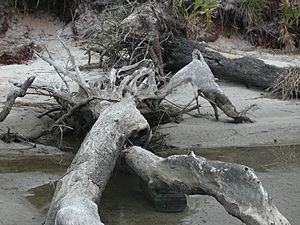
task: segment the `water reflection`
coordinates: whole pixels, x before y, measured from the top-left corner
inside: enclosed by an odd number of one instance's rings
[[[139,180],[137,177],[119,172],[114,172],[108,186],[103,194],[100,207],[100,214],[103,221],[106,225],[196,225],[204,224],[213,225],[219,224],[226,225],[239,225],[243,224],[238,220],[228,215],[221,205],[213,198],[208,196],[188,196],[188,208],[184,212],[176,213],[161,213],[156,211],[147,200],[140,189],[139,184]],[[290,220],[292,224],[297,224],[300,220],[300,173],[298,172],[300,165],[300,150],[299,146],[288,146],[272,147],[238,148],[200,149],[193,149],[195,153],[205,157],[209,159],[240,163],[251,167],[255,169],[263,184],[274,199],[275,203],[281,212]],[[43,160],[38,158],[32,158],[27,160],[9,159],[0,158],[0,171],[2,174],[14,172],[21,173],[25,171],[43,171],[47,173],[61,174],[62,171],[66,169],[69,162],[58,163],[60,159]],[[38,209],[43,217],[45,217],[54,189],[52,184],[48,184],[28,190],[26,199]],[[190,151],[185,149],[172,149],[172,154],[184,154]],[[161,154],[167,156],[171,152],[165,152]],[[21,221],[15,225],[24,225]],[[5,217],[0,212],[0,218]],[[37,223],[32,223],[32,225],[37,225]]]
[[[171,225],[178,224],[181,220],[186,214],[186,212],[174,213],[161,213],[156,211],[149,202],[143,194],[139,187],[139,178],[134,176],[122,173],[115,173],[110,181],[108,186],[105,191],[103,197],[101,201],[100,215],[104,223],[108,225],[154,225],[154,224]]]
[[[186,154],[190,151],[194,151],[196,155],[200,155],[208,159],[213,160],[218,160],[228,162],[243,164],[253,168],[257,172],[263,172],[273,168],[287,169],[291,167],[296,167],[300,166],[300,145],[289,145],[287,146],[270,146],[248,147],[233,147],[219,148],[197,149],[172,149],[161,152],[158,153],[165,157],[172,154]]]

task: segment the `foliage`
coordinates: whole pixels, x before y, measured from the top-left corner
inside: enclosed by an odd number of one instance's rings
[[[211,26],[213,23],[212,19],[213,17],[213,12],[217,7],[217,1],[215,0],[193,0],[191,5],[190,6],[186,6],[183,0],[179,0],[178,4],[178,8],[179,12],[188,22],[193,23],[199,15],[202,17],[204,23],[207,28]]]
[[[293,0],[283,0],[279,1],[269,0],[222,0],[220,4],[220,11],[219,18],[222,23],[223,27],[228,27],[232,30],[238,31],[244,33],[246,36],[253,44],[265,47],[278,48],[283,48],[286,50],[294,50],[300,47],[300,2]]]
[[[282,4],[281,7],[282,14],[283,14],[288,23],[297,25],[298,26],[300,22],[300,5],[299,3],[295,5]]]
[[[265,1],[266,0],[246,0],[241,3],[241,8],[239,11],[239,15],[242,20],[244,25],[247,26],[259,25],[260,22],[265,15],[268,7]]]
[[[290,50],[296,49],[295,48],[295,46],[299,45],[299,33],[297,38],[297,32],[299,32],[300,32],[300,30],[295,29],[295,26],[299,28],[300,22],[300,4],[290,4],[290,3],[285,1],[285,2],[280,5],[280,6],[281,21],[279,31],[280,35],[279,40],[285,47],[285,49]]]

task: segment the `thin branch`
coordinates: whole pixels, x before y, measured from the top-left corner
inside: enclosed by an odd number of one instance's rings
[[[46,57],[42,55],[37,52],[34,53],[50,65],[53,66],[58,73],[61,73],[68,77],[79,85],[79,87],[83,89],[87,95],[88,96],[92,95],[91,94],[90,86],[88,84],[82,77],[79,69],[77,65],[76,64],[75,59],[70,50],[68,46],[58,37],[58,38],[67,52],[70,60],[75,71],[75,73],[74,73],[63,67],[53,60],[53,58],[49,56],[49,58]]]
[[[57,69],[55,68],[56,71],[59,76],[62,80],[64,84],[65,84],[68,91],[69,92],[71,92],[70,89],[69,85],[65,79]],[[47,52],[50,59],[53,60],[54,60],[48,49],[45,47],[46,52]]]
[[[62,107],[60,106],[56,107],[55,107],[49,110],[48,110],[45,112],[37,116],[37,118],[41,118],[46,115],[48,115],[48,114],[53,112],[62,110]]]
[[[80,77],[79,77],[75,74],[69,71],[57,63],[53,60],[49,59],[51,58],[46,58],[46,57],[36,52],[35,53],[35,54],[46,62],[50,65],[54,67],[58,72],[63,74],[68,77],[73,81],[75,82],[88,93],[89,91],[89,87],[87,83]]]

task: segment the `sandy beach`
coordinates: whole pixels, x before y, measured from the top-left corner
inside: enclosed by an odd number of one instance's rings
[[[221,116],[218,122],[214,117],[213,110],[209,103],[203,99],[200,100],[201,107],[200,109],[202,117],[198,118],[192,117],[188,115],[184,115],[184,119],[180,124],[172,123],[160,126],[159,131],[168,135],[167,140],[167,144],[176,147],[184,148],[191,147],[219,147],[242,146],[274,145],[296,144],[300,142],[299,136],[300,128],[300,102],[296,100],[285,101],[267,97],[265,92],[254,89],[248,89],[244,86],[237,84],[225,82],[219,82],[222,89],[239,111],[241,111],[255,104],[252,109],[248,111],[247,115],[256,122],[252,123],[236,124],[219,110]],[[184,105],[188,103],[193,97],[191,85],[187,84],[181,86],[166,98],[177,104]]]
[[[185,114],[181,123],[171,123],[159,126],[157,130],[162,133],[167,134],[166,145],[182,148],[212,148],[221,147],[287,145],[300,144],[300,100],[294,100],[283,101],[269,97],[264,91],[238,84],[224,81],[217,81],[222,89],[239,111],[255,104],[247,114],[255,123],[236,124],[219,110],[220,120],[216,121],[213,114],[213,109],[206,100],[200,99],[201,109],[201,115],[199,119]],[[3,171],[0,175],[0,225],[33,225],[41,224],[45,216],[40,211],[39,206],[35,206],[26,199],[31,193],[30,189],[42,186],[53,182],[59,178],[63,171],[41,172],[40,166],[29,171],[14,171],[14,168],[3,166]],[[36,117],[56,104],[55,100],[48,97],[33,95],[27,95],[23,98],[18,98],[16,103],[11,112],[4,122],[0,123],[0,134],[7,132],[8,128],[13,132],[25,135],[30,135],[45,129],[53,122],[51,118],[45,117],[40,118]],[[34,40],[38,44],[46,44],[53,57],[59,59],[63,66],[68,59],[55,35],[61,32],[62,24],[53,21],[25,17],[22,22],[15,24],[6,38],[0,41],[0,54],[3,46],[16,45]],[[55,70],[42,60],[35,57],[26,64],[20,65],[0,65],[0,110],[3,105],[9,92],[15,88],[9,81],[16,80],[23,82],[28,76],[36,76],[36,82],[46,82],[60,86],[62,82]],[[285,210],[289,217],[293,217],[293,221],[297,221],[299,213],[299,186],[297,169],[287,175],[280,171],[260,175],[270,193],[275,196],[281,209]],[[197,197],[189,197],[189,208],[182,217],[186,217],[181,224],[208,224],[241,225],[240,221],[227,215],[223,208],[212,198],[195,196]],[[180,86],[167,97],[168,100],[183,106],[193,98],[193,92],[190,84],[185,84]],[[7,163],[11,160],[8,156],[12,154],[16,154],[17,165],[24,160],[19,158],[28,146],[14,145],[9,146],[0,141],[0,159]],[[259,57],[277,65],[299,65],[300,57],[278,56],[274,60],[272,54],[260,52]],[[88,58],[80,44],[71,40],[67,42],[79,65],[87,63]],[[84,79],[92,79],[100,74],[101,70],[94,70],[90,72],[84,71]],[[230,51],[224,49],[224,54],[232,54],[238,57],[241,52],[230,45]],[[124,219],[122,204],[120,209],[113,218],[120,218],[121,223]],[[28,157],[27,166],[36,163],[30,156],[39,153],[33,150]],[[34,31],[28,39],[23,36],[29,30]],[[251,50],[242,53],[257,56],[256,52]],[[225,44],[220,41],[214,46],[218,49]],[[146,208],[145,216],[154,210]],[[163,216],[154,214],[153,221]],[[112,211],[108,210],[107,217],[111,217]],[[138,222],[126,223],[126,219],[123,224],[138,224]],[[132,208],[132,215],[136,214],[136,209]],[[140,221],[145,221],[142,213]],[[134,217],[129,214],[129,221]],[[132,206],[136,205],[135,197]],[[197,110],[191,113],[197,114]],[[47,166],[51,168],[55,166],[51,165]],[[109,203],[105,209],[109,209]],[[51,192],[49,197],[48,202],[51,198]],[[4,169],[11,169],[5,172]],[[168,215],[173,218],[173,214]],[[136,196],[136,192],[132,194]],[[146,203],[142,203],[148,207]]]

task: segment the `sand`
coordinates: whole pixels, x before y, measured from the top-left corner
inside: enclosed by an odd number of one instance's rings
[[[197,119],[184,114],[184,119],[180,124],[170,123],[159,127],[159,131],[168,134],[167,144],[178,147],[198,147],[251,146],[281,144],[299,144],[300,118],[300,102],[295,100],[284,101],[265,97],[263,91],[249,89],[241,85],[222,81],[218,82],[239,111],[252,104],[257,104],[247,115],[257,122],[250,124],[234,124],[231,119],[222,114],[219,121],[214,120],[212,107],[204,99],[200,100],[202,117]],[[38,209],[29,203],[26,198],[29,189],[51,182],[60,178],[57,174],[47,174],[40,172],[26,172],[21,174],[17,173],[0,174],[0,212],[7,217],[0,217],[0,225],[15,224],[41,224],[43,217]],[[0,40],[0,51],[4,47],[17,45],[26,42],[34,41],[39,44],[46,44],[55,58],[59,58],[62,64],[68,60],[55,36],[61,32],[62,24],[48,17],[37,18],[25,15],[18,23],[14,23],[12,31],[5,38]],[[29,135],[48,127],[53,121],[49,117],[37,118],[39,114],[56,104],[53,99],[34,95],[28,95],[23,98],[19,98],[11,113],[4,122],[0,124],[0,133],[6,132],[8,127],[14,132]],[[48,82],[61,85],[61,81],[54,70],[39,58],[35,58],[24,65],[18,65],[0,66],[0,110],[9,91],[15,88],[7,81],[16,80],[24,81],[28,77],[34,75],[37,82]],[[194,201],[192,196],[189,200],[191,208],[197,210],[190,216],[204,219],[209,224],[216,224],[215,220],[223,221],[224,224],[240,224],[237,220],[233,223],[229,216],[225,217],[226,213],[214,200]],[[282,55],[275,58],[274,54],[254,51],[253,49],[241,52],[236,46],[237,41],[228,45],[228,39],[224,41],[230,49],[223,49],[225,54],[232,54],[235,58],[239,54],[245,54],[258,55],[273,64],[288,65],[299,64],[299,56]],[[187,102],[194,96],[190,85],[182,85],[166,98],[178,104],[183,104]],[[87,62],[87,57],[79,42],[67,41],[79,65]],[[269,185],[283,189],[274,189],[273,195],[279,193],[293,182],[294,176],[289,176],[290,180],[286,186],[276,185]],[[8,153],[8,146],[0,142],[0,150],[4,158]],[[89,79],[97,75],[101,71],[95,71],[84,74],[85,78]],[[13,154],[22,153],[23,146],[14,146]],[[224,42],[220,39],[214,47],[218,49],[225,46]],[[268,180],[274,181],[287,175],[281,175]],[[186,221],[200,221],[189,216]],[[205,208],[196,204],[205,203]],[[218,217],[213,221],[217,211]],[[71,87],[76,91],[76,85]],[[223,210],[223,214],[218,213]]]
[[[159,131],[168,135],[167,140],[167,144],[176,147],[186,148],[187,147],[215,147],[246,146],[290,144],[296,144],[300,142],[299,136],[300,130],[300,102],[295,100],[284,101],[263,96],[267,94],[261,91],[247,88],[238,84],[223,82],[219,82],[221,87],[237,108],[240,111],[254,104],[257,105],[248,112],[248,116],[256,121],[254,123],[234,124],[233,121],[221,112],[220,120],[218,121],[214,118],[212,108],[205,99],[200,100],[201,107],[200,110],[202,115],[201,118],[195,118],[184,114],[184,121],[178,124],[173,123],[160,126]],[[191,86],[187,84],[181,86],[169,96],[166,98],[173,102],[183,105],[188,102],[193,98],[193,94]]]
[[[250,124],[235,124],[222,113],[220,121],[216,121],[213,116],[213,112],[207,101],[201,99],[201,106],[202,118],[195,118],[185,115],[183,121],[179,124],[167,124],[159,127],[159,131],[168,134],[167,145],[179,147],[211,147],[234,146],[247,146],[271,144],[290,144],[299,143],[300,117],[300,102],[295,100],[284,101],[265,97],[263,91],[248,89],[244,86],[238,84],[223,82],[218,82],[237,108],[241,110],[253,104],[257,105],[247,114],[257,122]],[[14,40],[14,45],[34,41],[38,44],[46,45],[54,58],[58,59],[63,66],[67,60],[67,55],[55,37],[62,29],[62,25],[52,18],[27,16],[14,25],[15,26],[5,39],[1,40],[2,46]],[[6,132],[9,126],[13,132],[18,132],[29,135],[47,127],[53,121],[46,117],[39,119],[35,117],[57,103],[51,98],[34,95],[28,95],[23,98],[17,98],[17,104],[4,122],[0,124],[0,133]],[[37,77],[35,82],[47,82],[59,86],[63,83],[52,67],[39,58],[35,58],[24,65],[10,65],[6,66],[0,65],[0,102],[4,102],[9,91],[15,87],[8,80],[16,80],[23,81],[28,77],[33,75]],[[239,57],[242,51],[236,48],[245,50],[243,54],[255,55],[254,51],[246,48],[247,44],[221,38],[216,43],[214,47],[220,50],[220,45],[226,54],[234,54]],[[182,105],[192,99],[192,90],[189,84],[178,87],[167,99]],[[80,66],[87,63],[88,58],[80,42],[66,41]],[[300,61],[299,56],[281,55],[273,60],[276,65],[280,60],[282,65],[293,65]],[[86,79],[91,79],[99,74],[100,70],[82,73]],[[256,51],[256,56],[272,61],[271,55],[262,51]],[[31,31],[24,37],[27,29]],[[76,90],[77,86],[73,84],[72,88]],[[29,107],[26,103],[35,103]],[[97,61],[97,56],[92,58]]]

